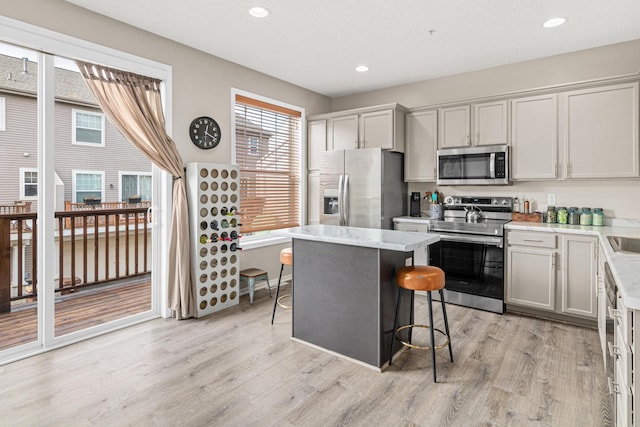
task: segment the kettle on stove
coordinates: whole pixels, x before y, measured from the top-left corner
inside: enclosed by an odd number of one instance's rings
[[[481,209],[477,208],[478,207],[472,205],[470,208],[464,207],[464,208],[466,212],[465,217],[465,221],[468,223],[476,223],[481,221],[483,217],[482,218],[482,213]]]

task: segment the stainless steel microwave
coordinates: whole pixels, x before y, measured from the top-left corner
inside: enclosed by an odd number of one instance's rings
[[[505,145],[491,146],[455,148],[437,150],[437,185],[509,185],[509,147]]]

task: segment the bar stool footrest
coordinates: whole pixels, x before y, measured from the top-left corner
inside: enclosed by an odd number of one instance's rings
[[[413,324],[409,324],[397,328],[395,338],[403,345],[410,348],[421,350],[431,350],[431,346],[419,346],[402,340],[397,334],[402,330],[414,328],[419,328],[430,329],[429,325]],[[450,340],[446,333],[440,329],[434,328],[434,332],[437,332],[446,338],[445,342],[441,344],[436,345],[433,347],[437,350],[445,348],[450,344]]]
[[[283,299],[288,298],[292,296],[292,294],[288,294],[278,297],[277,301],[277,305],[283,308],[287,309],[291,309],[292,307],[292,305],[287,305],[283,303],[282,302]]]

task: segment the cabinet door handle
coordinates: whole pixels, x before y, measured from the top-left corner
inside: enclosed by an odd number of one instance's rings
[[[552,265],[555,269],[556,263],[556,253],[552,253],[551,256]]]
[[[354,142],[354,148],[356,148],[357,150],[358,146],[358,142],[356,139]]]
[[[570,177],[571,176],[571,172],[572,166],[571,168],[571,163],[567,163],[566,170],[567,168],[567,177]]]
[[[363,140],[361,143],[361,148],[365,148],[366,146],[366,140]]]
[[[524,239],[524,241],[529,242],[541,243],[544,241],[542,240],[528,239]]]
[[[470,136],[468,133],[466,136],[466,145],[470,145]]]
[[[558,176],[558,163],[555,163],[554,168],[554,178],[557,178]]]
[[[612,345],[613,344],[609,341],[608,340],[607,344],[609,355],[616,358],[617,360],[622,354],[620,348],[616,346]]]
[[[618,383],[612,381],[611,377],[607,377],[607,379],[609,394],[621,394],[620,388]]]
[[[477,132],[476,137],[476,145],[479,145],[480,141],[480,134],[481,133]]]

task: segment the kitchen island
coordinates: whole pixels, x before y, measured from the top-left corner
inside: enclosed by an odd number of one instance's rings
[[[311,225],[280,230],[276,234],[292,238],[293,258],[293,317],[292,334],[294,339],[348,358],[379,370],[387,363],[391,344],[400,348],[400,344],[392,339],[393,320],[398,289],[395,282],[396,269],[407,264],[415,251],[439,241],[439,235],[375,229],[326,225]],[[401,303],[400,323],[409,323],[410,294],[406,292]]]

